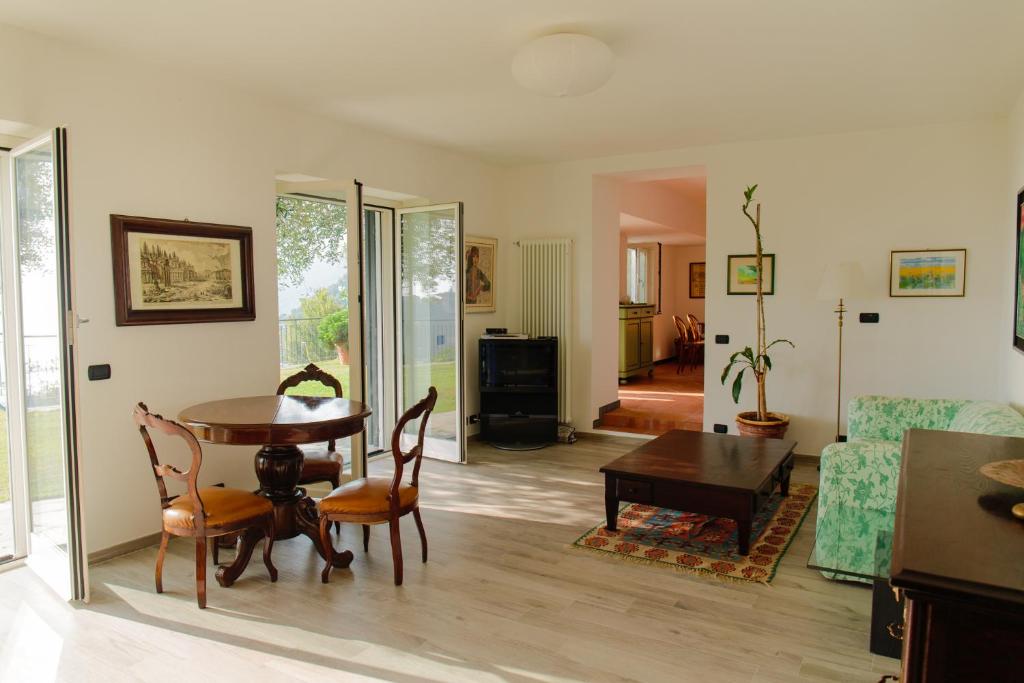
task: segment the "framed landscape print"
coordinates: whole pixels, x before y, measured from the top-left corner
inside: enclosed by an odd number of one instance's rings
[[[892,251],[890,266],[890,297],[961,297],[965,296],[966,249],[943,250]]]
[[[113,257],[116,325],[121,326],[254,320],[252,228],[118,215],[110,215]]]
[[[495,286],[496,282],[497,240],[493,238],[466,236],[464,240],[464,301],[466,313],[487,313],[496,311]]]
[[[706,262],[695,262],[689,264],[689,296],[691,299],[698,298],[705,298],[706,284]]]
[[[1015,219],[1015,233],[1016,255],[1014,272],[1015,284],[1014,313],[1014,331],[1013,344],[1019,350],[1024,351],[1024,189],[1017,195],[1017,203]]]
[[[756,295],[757,287],[757,267],[755,254],[748,254],[744,255],[728,255],[728,272],[727,295]],[[762,289],[764,295],[773,295],[775,287],[775,254],[763,254],[762,259],[764,270]]]

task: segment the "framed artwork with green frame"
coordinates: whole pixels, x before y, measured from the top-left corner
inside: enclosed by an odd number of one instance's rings
[[[743,255],[729,255],[727,272],[728,276],[727,285],[727,295],[757,295],[757,271],[756,254],[745,254]],[[762,283],[763,295],[773,295],[775,290],[775,254],[762,254],[762,261],[764,268],[764,275]]]

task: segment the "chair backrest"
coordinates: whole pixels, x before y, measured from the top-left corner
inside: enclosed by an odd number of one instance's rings
[[[164,477],[186,483],[189,497],[193,507],[195,531],[201,535],[205,533],[205,510],[198,491],[198,477],[202,462],[202,452],[200,444],[190,430],[175,422],[164,419],[161,415],[150,413],[146,405],[140,402],[133,410],[133,417],[147,449],[161,499],[161,507],[166,509],[177,496],[169,496],[164,481]],[[184,473],[171,465],[161,465],[148,429],[153,429],[161,433],[182,438],[188,445],[192,455],[191,466]]]
[[[436,388],[431,385],[426,397],[418,402],[403,414],[398,421],[392,434],[391,447],[395,462],[395,469],[390,492],[390,505],[397,510],[399,504],[398,489],[401,483],[404,466],[411,461],[415,460],[411,482],[412,487],[418,487],[418,476],[423,455],[423,447],[427,423],[436,403],[438,394]],[[401,440],[404,428],[410,422],[422,416],[418,431],[416,444],[407,452],[403,452],[401,448]]]
[[[284,395],[287,389],[295,387],[306,381],[313,381],[321,383],[334,391],[335,397],[339,398],[343,397],[342,385],[338,379],[324,371],[315,364],[311,363],[300,371],[284,379],[280,384],[277,390],[277,395]],[[328,450],[334,451],[336,443],[332,438],[328,443]]]
[[[688,343],[690,339],[690,332],[688,327],[684,321],[677,315],[673,315],[672,318],[682,343]]]
[[[699,341],[702,337],[700,329],[700,322],[698,318],[691,313],[687,313],[687,319],[694,341]]]

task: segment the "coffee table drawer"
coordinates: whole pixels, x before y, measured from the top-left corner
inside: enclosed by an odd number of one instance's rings
[[[652,486],[651,482],[623,479],[618,479],[618,497],[622,500],[638,503],[648,503],[652,502]]]

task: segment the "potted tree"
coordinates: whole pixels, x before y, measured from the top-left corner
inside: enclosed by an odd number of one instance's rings
[[[340,363],[346,366],[348,362],[347,357],[349,349],[349,323],[347,307],[328,314],[320,320],[317,330],[319,339],[328,347],[335,346]]]
[[[722,373],[721,379],[723,386],[734,369],[736,370],[731,390],[734,403],[739,403],[744,373],[749,370],[753,373],[757,387],[757,410],[741,412],[736,417],[738,431],[744,435],[783,438],[789,425],[789,416],[779,413],[769,412],[767,408],[765,382],[773,363],[767,352],[778,343],[793,345],[788,339],[777,339],[768,343],[765,328],[763,281],[763,252],[761,228],[761,204],[756,203],[754,216],[749,211],[758,185],[754,184],[745,190],[742,211],[753,227],[755,236],[756,260],[756,350],[749,346],[732,354]]]

